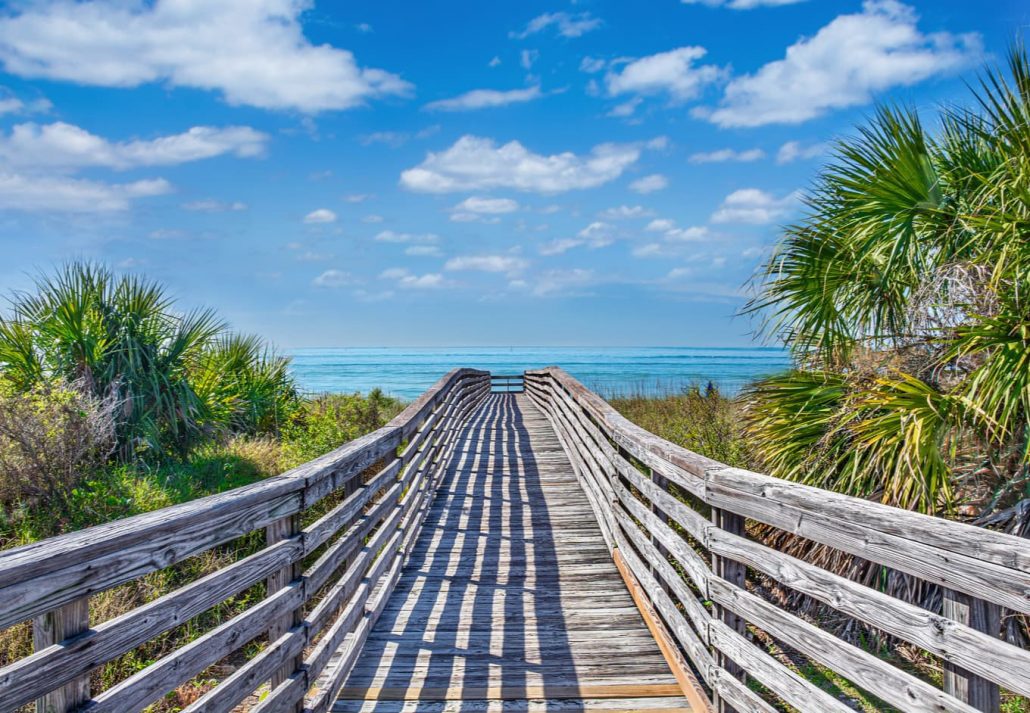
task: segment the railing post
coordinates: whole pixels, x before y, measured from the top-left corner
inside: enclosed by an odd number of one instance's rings
[[[39,651],[89,629],[89,597],[84,597],[36,617],[33,621],[33,642],[35,651]],[[68,683],[38,699],[36,703],[37,713],[64,713],[75,709],[90,699],[90,676],[87,674]]]
[[[714,575],[721,578],[742,589],[746,588],[746,566],[729,558],[712,554],[712,568]],[[726,532],[741,536],[745,534],[744,518],[737,514],[712,506],[711,521],[714,526]],[[730,628],[742,635],[746,635],[746,623],[743,618],[718,604],[714,604],[715,615]],[[743,681],[745,677],[744,670],[721,651],[717,651],[716,659],[719,666],[729,674]],[[719,713],[736,713],[735,709],[716,692],[714,696],[715,709]]]
[[[266,526],[266,544],[270,546],[295,535],[301,531],[301,522],[299,512],[274,521]],[[297,561],[271,574],[266,580],[266,595],[270,596],[284,587],[301,574],[301,562]],[[299,608],[274,622],[268,630],[268,642],[273,642],[295,626],[301,624],[303,619],[303,610]],[[288,679],[298,667],[302,665],[302,654],[291,659],[272,675],[270,686],[272,690]]]
[[[1000,692],[997,684],[969,672],[945,660],[944,665],[944,691],[984,713],[997,713],[1000,709]],[[1000,608],[996,605],[947,588],[942,588],[943,615],[958,622],[996,638],[1000,632]]]

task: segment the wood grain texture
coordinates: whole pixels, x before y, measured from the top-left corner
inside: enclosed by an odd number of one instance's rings
[[[354,698],[429,699],[486,701],[488,697],[595,697],[600,688],[616,686],[643,697],[678,691],[678,684],[639,613],[612,560],[591,507],[550,422],[526,394],[491,394],[474,410],[459,433],[419,535],[414,540],[393,596],[385,601],[379,622],[373,627],[345,683],[337,706]],[[690,710],[684,699],[678,709]]]

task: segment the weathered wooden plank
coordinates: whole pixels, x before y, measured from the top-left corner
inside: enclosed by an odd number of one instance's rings
[[[989,713],[997,713],[1000,709],[1000,693],[998,685],[992,681],[1000,675],[988,669],[986,677],[979,676],[969,670],[969,666],[962,666],[946,661],[944,665],[944,690],[977,710]],[[943,602],[943,615],[949,619],[965,624],[975,631],[983,632],[988,640],[993,640],[994,648],[998,647],[998,638],[1000,627],[1000,611],[998,606],[945,588],[942,592]],[[1030,686],[1030,667],[1024,660],[1021,665],[1011,670],[1017,677],[1015,690],[1025,693]],[[973,659],[974,668],[980,669],[978,660]],[[989,651],[984,658],[993,658]]]
[[[916,713],[928,713],[932,711],[946,711],[954,713],[974,713],[975,709],[884,661],[771,604],[733,583],[714,576],[709,582],[711,598],[721,606],[764,630],[774,637],[840,674],[858,686],[899,708]]]
[[[33,621],[33,644],[36,651],[42,651],[58,643],[82,633],[89,628],[89,598],[82,598],[39,616]],[[38,713],[63,713],[73,710],[90,698],[90,680],[88,675],[79,675],[37,700],[36,707]]]
[[[957,620],[953,620],[900,600],[753,541],[712,528],[708,535],[708,542],[713,552],[732,558],[780,582],[786,586],[826,603],[839,611],[916,645],[981,676],[996,680],[1010,690],[1030,697],[1030,652],[1002,641],[996,636],[978,631]]]

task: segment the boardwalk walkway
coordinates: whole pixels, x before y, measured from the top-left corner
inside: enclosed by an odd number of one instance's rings
[[[689,710],[676,681],[640,615],[603,542],[598,526],[566,455],[547,419],[524,394],[491,394],[477,408],[467,422],[436,497],[396,589],[366,643],[336,705],[334,711],[397,710]]]

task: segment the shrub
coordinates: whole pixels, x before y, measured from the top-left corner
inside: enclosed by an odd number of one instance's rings
[[[120,410],[116,397],[97,398],[77,383],[51,386],[40,384],[24,392],[17,392],[7,384],[0,384],[0,498],[8,518],[15,507],[41,505],[45,507],[50,517],[69,518],[75,490],[82,480],[102,467],[115,447],[116,413]]]
[[[292,467],[322,455],[349,441],[383,426],[404,407],[401,401],[385,395],[377,388],[365,396],[358,394],[341,394],[325,395],[306,402],[283,431],[284,466]]]

